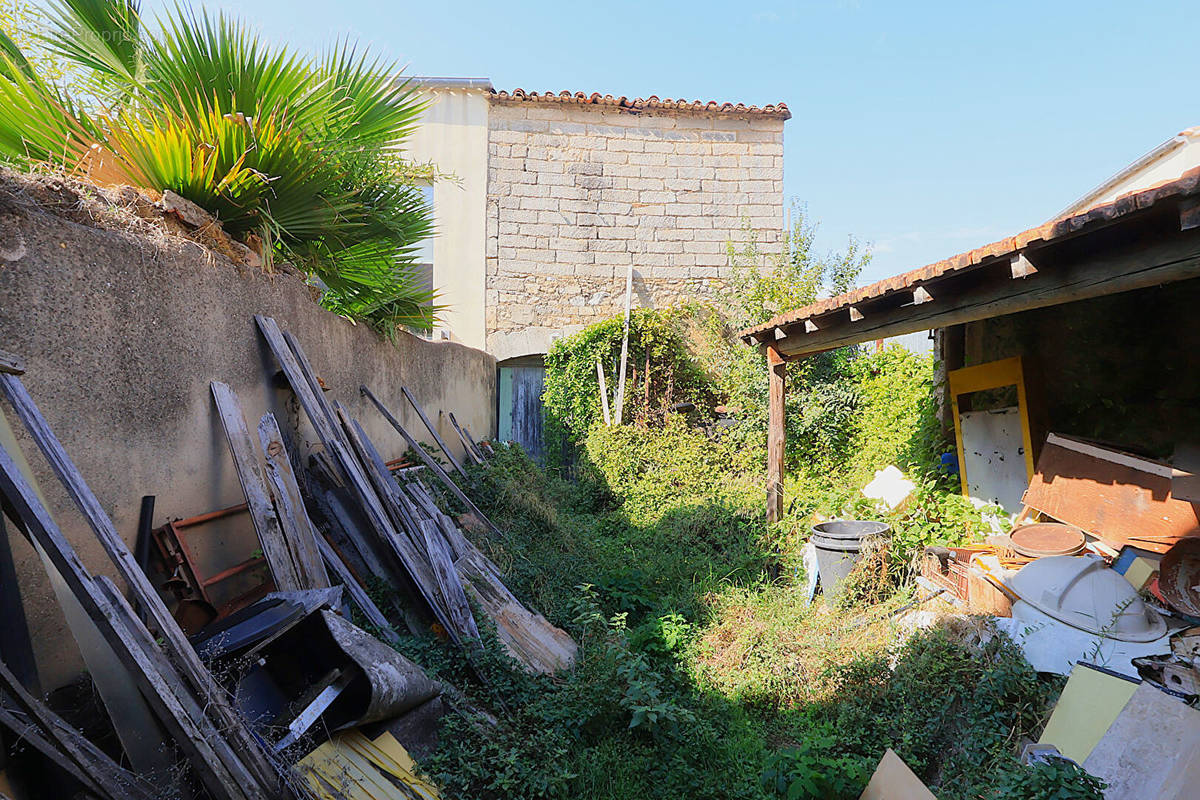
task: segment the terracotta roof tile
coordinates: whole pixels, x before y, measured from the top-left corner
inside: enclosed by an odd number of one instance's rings
[[[779,315],[765,323],[740,331],[739,336],[743,338],[762,333],[776,327],[790,325],[898,291],[910,291],[924,282],[975,266],[990,258],[1015,254],[1033,242],[1054,240],[1099,223],[1109,222],[1169,199],[1200,194],[1200,166],[1173,180],[1165,181],[1154,186],[1125,194],[1108,203],[1091,207],[1072,216],[1061,218],[1004,239],[874,283]]]
[[[712,101],[688,100],[667,98],[663,99],[653,95],[647,98],[629,98],[625,96],[602,95],[598,93],[570,92],[529,92],[519,88],[509,91],[492,92],[493,101],[506,103],[529,102],[592,105],[637,111],[646,109],[768,117],[786,120],[792,117],[785,103],[769,104],[762,107]]]

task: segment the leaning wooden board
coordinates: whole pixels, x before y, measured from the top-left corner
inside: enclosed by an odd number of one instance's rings
[[[1171,493],[1172,471],[1171,466],[1106,447],[1056,434],[1049,434],[1040,455],[1034,475],[1024,497],[1025,505],[1062,522],[1077,526],[1116,550],[1127,544],[1164,554],[1180,538],[1200,535],[1200,504],[1176,499]]]

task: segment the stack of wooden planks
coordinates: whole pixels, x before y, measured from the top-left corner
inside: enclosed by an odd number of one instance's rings
[[[401,485],[358,420],[340,403],[328,400],[299,343],[270,317],[258,316],[255,321],[323,446],[320,470],[351,502],[338,513],[328,501],[332,519],[363,560],[373,561],[373,572],[418,601],[422,609],[455,642],[473,651],[481,638],[469,597],[489,616],[509,653],[531,672],[550,673],[572,665],[577,647],[567,634],[521,604],[504,585],[496,567],[474,547],[452,519],[440,511],[427,488],[414,478]],[[426,467],[425,471],[465,508],[474,528],[499,534],[499,530],[475,504],[438,460],[428,453],[384,403],[365,385],[360,391],[374,405]],[[368,600],[346,565],[336,558],[331,542],[319,543],[333,571],[348,585],[352,599],[375,625],[385,631],[393,630],[384,612]],[[412,394],[402,386],[400,392],[409,401],[457,475],[466,474]],[[482,463],[487,456],[454,420],[468,454]],[[286,571],[287,559],[280,552],[281,571]]]
[[[1179,499],[1173,493],[1173,470],[1170,465],[1083,440],[1052,433],[1047,437],[1038,460],[1036,470],[1023,499],[1024,505],[1056,520],[1076,526],[1114,550],[1128,545],[1163,554],[1183,537],[1200,536],[1200,503]]]
[[[147,618],[145,624],[108,578],[90,573],[47,510],[11,435],[0,440],[0,494],[5,512],[39,552],[52,583],[69,604],[63,607],[77,637],[88,641],[90,652],[103,655],[107,676],[137,687],[134,703],[146,702],[151,728],[136,731],[138,740],[151,742],[138,751],[122,739],[127,751],[148,758],[154,741],[178,751],[207,792],[218,800],[271,800],[295,796],[284,778],[287,769],[273,762],[232,703],[232,699],[208,671],[159,596],[14,371],[0,372],[0,389],[95,534]],[[0,723],[32,742],[63,770],[103,799],[153,797],[163,784],[149,784],[116,766],[79,734],[26,695],[10,675],[0,675],[4,699]],[[105,698],[111,717],[128,719],[132,709],[118,707]]]

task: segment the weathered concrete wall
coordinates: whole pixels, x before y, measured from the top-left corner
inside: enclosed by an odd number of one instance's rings
[[[655,308],[712,293],[727,276],[727,241],[742,241],[745,220],[757,231],[762,252],[778,252],[782,239],[783,119],[671,111],[634,113],[585,105],[557,105],[494,101],[489,117],[487,285],[486,312],[489,350],[502,360],[546,351],[552,335],[571,332],[622,311],[628,266],[635,267],[635,304]]]
[[[441,412],[452,412],[479,437],[495,432],[496,369],[493,357],[458,344],[429,342],[403,334],[395,345],[318,307],[299,278],[237,267],[195,244],[161,234],[156,238],[111,228],[133,225],[115,209],[92,214],[105,229],[80,223],[79,202],[65,192],[61,212],[30,201],[28,187],[6,175],[0,176],[0,347],[25,357],[29,370],[23,381],[128,543],[134,543],[141,495],[157,496],[155,524],[244,502],[208,387],[212,379],[229,383],[240,396],[252,434],[261,415],[270,409],[307,451],[317,441],[306,421],[301,425],[292,392],[276,387],[277,365],[251,319],[255,313],[270,315],[298,338],[333,399],[344,402],[389,459],[405,450],[402,440],[360,396],[358,386],[366,382],[421,440],[430,438],[399,392],[407,385],[436,422]],[[52,688],[76,673],[81,665],[38,559],[20,536],[10,536],[44,685]],[[114,575],[107,558],[7,406],[2,402],[57,520],[90,570]],[[458,445],[452,429],[442,416],[440,430],[447,442]],[[228,546],[253,551],[252,533]]]

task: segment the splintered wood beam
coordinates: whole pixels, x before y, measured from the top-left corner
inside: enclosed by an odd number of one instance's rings
[[[1011,275],[1014,279],[1027,277],[1038,272],[1037,268],[1033,264],[1024,253],[1020,253],[1013,256],[1011,260]]]
[[[273,414],[267,413],[260,420],[258,427],[259,440],[266,460],[267,476],[272,488],[280,523],[284,530],[286,541],[303,588],[308,589],[328,588],[331,584],[316,543],[320,537],[309,516],[276,419]]]
[[[297,591],[310,588],[304,584],[263,478],[238,398],[230,386],[214,380],[210,386],[222,426],[225,432],[236,473],[246,499],[251,519],[277,590],[282,591]]]
[[[25,373],[26,367],[23,359],[16,355],[0,349],[0,373],[16,375],[21,375]]]
[[[855,322],[860,321],[864,319],[864,315],[858,308],[854,306],[849,306],[849,317],[851,322]]]
[[[454,482],[441,465],[426,452],[391,412],[371,391],[365,384],[360,386],[360,392],[375,405],[377,409],[421,459],[455,497],[466,506],[470,513],[476,517],[482,525],[497,535],[504,535]]]
[[[449,412],[447,416],[452,426],[456,432],[464,448],[464,450],[474,463],[481,465],[484,463],[482,455],[475,450],[474,443],[470,441],[455,418],[453,412]],[[605,405],[604,412],[605,420],[607,425],[608,418],[607,397],[602,394],[602,399]],[[599,368],[599,360],[597,363]]]
[[[919,286],[914,289],[913,296],[913,305],[919,305],[930,302],[934,299],[924,286]]]
[[[4,664],[0,661],[0,687],[27,719],[26,724],[4,703],[0,701],[0,723],[8,727],[21,739],[29,739],[37,749],[47,755],[61,768],[68,772],[90,790],[113,800],[152,800],[157,794],[154,786],[144,779],[113,762],[108,756],[26,690]],[[35,723],[42,735],[33,740],[30,728]]]

